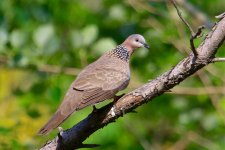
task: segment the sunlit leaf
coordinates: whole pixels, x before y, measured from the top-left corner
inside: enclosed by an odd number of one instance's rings
[[[44,47],[54,35],[54,29],[53,25],[49,24],[45,24],[40,26],[34,31],[33,38],[33,39],[36,45],[40,47]]]
[[[99,54],[102,54],[107,51],[111,50],[111,49],[116,47],[116,44],[113,39],[109,38],[103,38],[99,40],[93,45],[93,50]]]
[[[86,26],[82,31],[82,36],[79,38],[82,38],[83,42],[84,45],[87,46],[91,44],[96,39],[98,35],[98,29],[96,25],[88,25],[90,26]]]
[[[13,30],[13,31],[10,35],[10,42],[14,48],[18,48],[22,46],[25,42],[26,40],[26,33],[20,30],[16,29],[17,30]]]

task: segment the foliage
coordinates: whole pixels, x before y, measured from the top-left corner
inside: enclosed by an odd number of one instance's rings
[[[36,149],[56,134],[56,130],[48,136],[41,137],[36,135],[40,127],[47,121],[57,108],[71,82],[75,79],[71,74],[75,74],[86,65],[92,62],[105,52],[119,44],[129,35],[133,33],[142,33],[151,47],[150,51],[143,49],[136,51],[131,61],[132,73],[131,83],[125,92],[130,91],[174,66],[178,62],[190,52],[189,39],[190,34],[188,30],[179,19],[174,8],[168,1],[154,0],[144,0],[140,1],[130,0],[123,1],[115,0],[101,0],[97,1],[89,0],[72,1],[68,0],[32,0],[0,0],[0,108],[0,149]],[[172,92],[159,97],[155,100],[137,109],[138,114],[129,114],[92,135],[85,143],[97,143],[101,145],[98,149],[197,149],[223,149],[225,145],[225,116],[225,98],[224,93],[214,89],[224,88],[225,63],[217,63],[209,66],[185,81]],[[194,29],[207,22],[209,26],[215,21],[214,17],[224,11],[225,4],[223,0],[203,1],[190,0],[179,3],[184,16],[191,24]],[[86,108],[72,116],[63,124],[63,128],[68,128],[87,116],[92,108]],[[191,92],[183,93],[179,92],[182,87],[191,87]],[[217,55],[222,57],[225,53],[225,49],[223,45]],[[203,93],[195,93],[195,87],[202,87]],[[189,12],[187,5],[195,8],[198,12]],[[195,40],[195,45],[199,44],[204,38]],[[206,87],[212,87],[209,91]],[[104,103],[96,107],[104,106]]]

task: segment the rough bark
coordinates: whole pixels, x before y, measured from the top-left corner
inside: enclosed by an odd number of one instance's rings
[[[64,150],[62,149],[70,150],[85,147],[94,147],[97,145],[91,144],[82,144],[89,136],[99,129],[103,128],[103,127],[112,122],[115,122],[116,119],[122,116],[127,113],[132,111],[139,106],[152,100],[153,98],[158,96],[169,90],[175,86],[200,69],[213,62],[216,52],[223,42],[225,38],[225,20],[224,15],[221,19],[213,28],[205,38],[204,40],[196,50],[198,55],[196,56],[192,53],[187,57],[182,60],[174,67],[168,71],[159,76],[155,79],[149,82],[129,93],[125,95],[116,102],[107,105],[98,110],[94,111],[86,118],[75,125],[70,129],[61,132],[52,140],[46,143],[40,150]]]

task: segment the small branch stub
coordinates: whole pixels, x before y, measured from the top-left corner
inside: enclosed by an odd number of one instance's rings
[[[193,33],[192,34],[190,40],[191,49],[196,57],[198,54],[194,45],[194,39],[198,38],[202,36],[202,30],[206,27],[203,25],[199,27],[198,28],[197,32]]]
[[[225,12],[219,15],[215,16],[215,18],[219,19],[223,19],[225,16]]]
[[[225,58],[214,58],[214,60],[213,58],[211,62],[213,63],[218,62],[225,62]]]

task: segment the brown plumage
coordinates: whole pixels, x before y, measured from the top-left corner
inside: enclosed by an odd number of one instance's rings
[[[47,123],[44,127],[42,127],[38,133],[41,135],[49,133],[51,130],[57,127],[74,112],[91,105],[104,101],[104,100],[113,98],[117,92],[126,88],[129,82],[130,78],[130,72],[129,63],[130,57],[134,50],[138,48],[143,47],[149,48],[145,41],[144,37],[138,34],[134,34],[130,36],[120,45],[108,52],[103,55],[97,60],[83,69],[69,88],[61,104],[56,112],[53,116]]]

